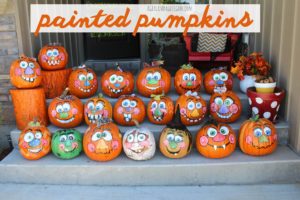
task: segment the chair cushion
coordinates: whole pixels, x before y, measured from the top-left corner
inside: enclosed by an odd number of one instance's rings
[[[226,47],[227,39],[227,34],[221,34],[203,33],[199,33],[198,38],[197,51],[200,52],[224,52]]]

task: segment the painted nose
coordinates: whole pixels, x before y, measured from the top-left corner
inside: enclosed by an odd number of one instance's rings
[[[64,119],[68,117],[68,113],[64,112],[62,113],[59,114],[59,115],[61,119]]]
[[[33,140],[28,144],[32,147],[35,147],[39,145],[40,145],[40,140],[39,139],[35,139]]]
[[[225,140],[225,136],[219,133],[217,133],[217,134],[213,139],[214,142],[220,142]]]
[[[187,85],[188,86],[192,86],[192,82],[191,81],[187,82],[186,86]]]
[[[161,115],[161,111],[158,109],[156,109],[154,113],[156,116],[160,116]]]
[[[84,83],[85,86],[90,86],[90,85],[89,81],[85,81],[85,85]]]
[[[114,83],[115,87],[119,88],[120,87],[120,83],[115,83],[115,85]]]
[[[219,111],[220,114],[225,114],[229,112],[229,111],[227,107],[228,106],[222,105]]]
[[[26,68],[24,73],[27,75],[31,75],[35,72],[29,67]]]
[[[199,115],[199,113],[197,109],[194,109],[191,114],[192,117],[198,117]]]
[[[128,106],[125,110],[127,111],[125,112],[130,112],[131,110],[130,106],[129,108]]]
[[[221,80],[218,80],[217,83],[219,85],[221,85],[225,83]]]

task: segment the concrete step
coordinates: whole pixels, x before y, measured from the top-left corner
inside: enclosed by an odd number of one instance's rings
[[[134,161],[129,159],[123,154],[114,160],[107,162],[96,162],[90,160],[83,154],[72,160],[62,160],[58,159],[51,154],[37,161],[29,161],[24,159],[16,149],[11,152],[5,159],[0,162],[0,183],[41,184],[93,185],[120,186],[149,186],[194,185],[251,184],[284,183],[295,183],[300,181],[300,157],[286,146],[280,146],[272,155],[257,157],[248,156],[242,153],[238,149],[230,156],[223,159],[208,159],[201,156],[194,151],[186,157],[181,159],[170,159],[166,158],[158,152],[153,159],[146,161]]]

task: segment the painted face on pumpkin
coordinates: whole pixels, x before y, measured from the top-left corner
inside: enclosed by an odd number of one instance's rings
[[[271,128],[268,124],[258,123],[253,127],[252,132],[253,135],[248,135],[246,138],[246,142],[248,145],[252,145],[254,148],[259,149],[265,149],[269,148],[273,145],[274,145],[277,140],[277,134],[273,132],[272,127]]]
[[[40,67],[36,61],[32,59],[28,58],[24,57],[26,58],[20,58],[22,59],[18,60],[14,69],[14,75],[18,77],[19,77],[19,81],[21,81],[25,83],[26,84],[35,84],[33,83],[40,80],[36,80],[41,78],[41,71]]]
[[[52,110],[52,117],[54,117],[59,123],[66,124],[71,123],[75,118],[75,116],[78,112],[77,108],[73,107],[73,103],[71,101],[65,100],[64,101],[57,103],[55,107],[55,110]]]
[[[149,102],[147,110],[148,116],[151,122],[158,124],[165,124],[172,120],[174,112],[174,106],[172,101],[170,98],[166,97],[162,96],[164,97],[159,97],[159,99],[156,99],[155,97]]]
[[[61,64],[61,62],[64,62],[66,58],[65,53],[60,51],[58,48],[54,48],[48,47],[46,51],[46,54],[43,54],[42,57],[42,61],[47,63],[49,66],[53,66]]]
[[[182,65],[180,69],[176,72],[174,80],[174,85],[177,92],[177,93],[181,94],[185,94],[186,92],[190,90],[194,92],[199,91],[201,87],[202,80],[202,76],[200,71],[198,69],[194,68],[190,65]]]
[[[74,83],[77,88],[81,91],[87,93],[91,92],[95,88],[97,87],[97,78],[94,72],[89,69],[86,69],[82,70],[76,70],[77,78]]]
[[[212,70],[207,73],[206,74],[204,78],[204,84],[206,91],[210,94],[215,92],[216,93],[223,93],[227,91],[228,90],[232,90],[233,80],[232,76],[228,71],[224,70]]]
[[[164,87],[164,83],[165,84],[163,80],[162,81],[162,76],[160,72],[158,71],[148,71],[145,78],[144,78],[142,83],[147,89],[154,90],[158,89],[160,87]]]
[[[117,94],[122,93],[125,88],[125,87],[129,85],[129,80],[125,79],[124,76],[115,74],[112,74],[107,81],[106,79],[104,83],[104,84],[110,91],[111,92]]]
[[[112,110],[111,105],[106,105],[109,103],[100,99],[90,99],[86,104],[84,109],[85,109],[85,116],[89,123],[97,123],[97,122],[99,119],[111,117],[111,114]]]
[[[27,149],[28,152],[33,153],[39,153],[45,147],[43,146],[49,145],[49,141],[44,137],[41,131],[42,130],[36,129],[29,129],[27,130],[26,130],[23,137],[23,141],[21,145],[22,145],[23,148]]]

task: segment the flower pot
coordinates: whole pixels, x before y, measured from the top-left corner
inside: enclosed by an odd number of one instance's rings
[[[284,90],[277,87],[275,88],[274,93],[262,93],[256,92],[256,91],[255,87],[251,87],[247,89],[247,94],[251,110],[252,113],[257,114],[258,114],[260,118],[264,118],[268,119],[274,123],[275,123],[278,116],[278,112],[280,107],[280,105],[285,95],[285,91]]]
[[[254,86],[255,80],[256,80],[254,76],[246,75],[244,76],[244,80],[241,80],[240,83],[240,90],[244,93],[248,92],[247,91],[247,88],[252,87]]]
[[[260,93],[273,93],[275,89],[276,85],[276,82],[270,83],[259,83],[255,82],[254,85],[256,89],[257,92]]]

